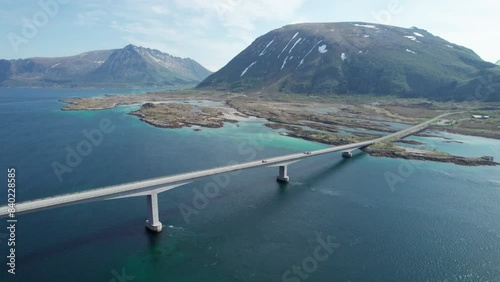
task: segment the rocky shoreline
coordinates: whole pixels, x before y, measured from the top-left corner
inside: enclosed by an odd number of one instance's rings
[[[441,127],[435,126],[431,126],[430,129],[435,130],[446,132],[454,134],[458,134],[472,136],[487,138],[494,139],[500,139],[500,128],[495,132],[477,131],[458,128]]]
[[[151,103],[146,103],[139,110],[129,113],[132,115],[138,116],[142,121],[157,127],[164,128],[179,128],[197,126],[208,128],[219,128],[223,127],[225,122],[236,123],[239,121],[228,118],[226,113],[221,109],[217,108],[186,104],[172,103],[161,103],[157,104]],[[199,131],[199,129],[194,130]]]
[[[276,130],[279,129],[284,129],[288,131],[280,134],[283,135],[321,143],[331,145],[344,145],[357,142],[365,141],[358,138],[325,132],[314,131],[310,130],[306,130],[299,126],[276,123],[270,124],[265,124],[265,126]]]
[[[226,103],[229,107],[236,109],[237,111],[249,116],[253,116],[266,119],[272,122],[290,125],[308,126],[314,129],[332,132],[337,132],[339,126],[351,128],[361,128],[367,130],[392,133],[396,131],[387,126],[378,124],[371,121],[349,117],[352,111],[346,108],[341,110],[346,112],[345,116],[335,115],[327,113],[319,113],[307,108],[306,105],[297,103],[284,103],[280,105],[273,104],[269,104],[262,102],[253,102],[245,100],[227,100]],[[318,108],[321,105],[313,105]]]
[[[418,160],[451,163],[464,166],[495,166],[500,165],[500,163],[495,162],[488,159],[484,157],[476,157],[478,158],[456,156],[443,153],[438,153],[431,151],[426,151],[422,150],[414,151],[408,150],[402,147],[397,147],[403,149],[395,150],[392,148],[383,148],[367,147],[362,150],[372,156],[381,157],[396,158],[412,160]]]
[[[61,101],[69,104],[62,110],[94,110],[109,109],[122,105],[143,104],[139,110],[129,113],[138,117],[142,121],[157,127],[166,128],[196,127],[192,130],[199,131],[203,128],[218,128],[223,127],[225,122],[236,123],[241,119],[251,116],[265,119],[269,121],[265,126],[277,130],[283,130],[279,134],[330,145],[341,145],[375,139],[382,136],[382,132],[391,133],[397,131],[383,121],[390,121],[411,124],[421,122],[424,117],[418,112],[414,112],[412,117],[407,117],[387,111],[387,107],[375,106],[371,104],[349,104],[348,102],[328,103],[305,101],[297,101],[293,102],[248,98],[244,95],[225,94],[221,96],[208,96],[203,93],[194,92],[184,93],[179,92],[174,95],[170,93],[149,93],[137,95],[108,95],[103,97],[62,99]],[[448,155],[443,153],[418,150],[399,147],[389,143],[383,147],[371,146],[364,151],[373,156],[421,160],[453,163],[461,165],[497,165],[497,163],[480,158],[467,158]],[[221,106],[202,106],[180,101],[187,100],[208,100],[221,102]],[[468,135],[473,135],[494,138],[499,136],[494,133],[487,134],[482,131],[475,131],[479,134],[467,134],[471,132],[455,132]],[[454,132],[452,128],[434,125],[428,127],[433,130]],[[416,141],[402,139],[393,141],[414,145],[424,145]],[[399,107],[397,111],[403,111],[408,109]],[[427,136],[424,132],[417,136]],[[349,134],[340,133],[341,129]],[[446,142],[455,142],[451,140]]]

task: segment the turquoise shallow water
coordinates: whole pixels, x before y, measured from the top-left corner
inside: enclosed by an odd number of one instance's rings
[[[439,151],[447,152],[447,153],[470,157],[477,157],[486,155],[495,157],[496,160],[500,159],[500,150],[497,148],[500,141],[496,140],[479,137],[454,134],[445,132],[429,131],[423,132],[436,137],[421,137],[413,136],[406,138],[409,140],[414,140],[426,144],[417,146],[413,145],[408,145],[411,147],[434,148]]]
[[[146,199],[137,198],[91,203],[19,215],[17,233],[17,275],[6,274],[5,258],[0,259],[0,281],[120,281],[116,275],[124,274],[132,281],[283,281],[283,274],[290,269],[289,281],[499,281],[500,274],[500,176],[498,168],[484,167],[471,168],[448,164],[375,158],[359,153],[351,160],[343,160],[338,153],[304,160],[289,167],[291,181],[287,186],[275,182],[277,168],[261,168],[248,170],[218,181],[227,182],[216,196],[197,208],[195,194],[218,180],[207,178],[159,195],[160,216],[165,231],[155,236],[145,232]],[[59,99],[65,96],[94,96],[108,93],[103,91],[23,89],[0,89],[1,168],[15,166],[18,172],[17,201],[22,201],[121,183],[290,153],[324,148],[324,145],[282,136],[262,125],[264,121],[255,119],[218,129],[204,129],[199,133],[190,129],[172,130],[155,128],[126,113],[138,106],[121,107],[113,110],[89,112],[61,112]],[[53,162],[65,163],[66,147],[75,148],[84,137],[81,130],[95,130],[103,119],[108,119],[114,127],[81,163],[59,181],[52,167]],[[421,140],[432,142],[440,149],[465,155],[493,155],[500,159],[499,141],[458,135],[449,137],[465,143],[445,143],[439,138]],[[307,265],[319,245],[317,237],[331,237],[337,248],[323,261]],[[306,280],[293,272],[293,265],[304,265],[310,270]],[[187,217],[180,208],[187,206],[196,211]],[[2,257],[8,248],[0,236]],[[397,182],[387,182],[387,175],[398,176]],[[6,189],[2,189],[0,199],[6,199]],[[0,227],[5,231],[5,221],[0,219]],[[0,175],[3,184],[7,175]]]

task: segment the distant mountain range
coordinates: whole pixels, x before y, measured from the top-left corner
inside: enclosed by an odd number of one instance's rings
[[[498,65],[500,65],[500,60],[499,60],[495,63]]]
[[[470,49],[449,42],[426,31],[415,27],[406,28],[359,22],[346,22],[342,23],[311,23],[290,25],[272,31],[258,38],[220,70],[211,75],[196,87],[201,88],[262,93],[302,93],[308,95],[357,94],[394,95],[400,97],[424,97],[436,100],[500,100],[500,67],[484,61]]]
[[[50,58],[33,58],[13,60],[0,60],[0,86],[5,87],[120,87],[141,86],[146,87],[197,84],[212,73],[192,59],[175,57],[157,50],[132,45],[128,45],[122,49],[94,51],[68,57]]]

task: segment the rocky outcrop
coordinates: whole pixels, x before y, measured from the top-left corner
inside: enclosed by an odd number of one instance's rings
[[[376,148],[368,147],[362,150],[372,156],[394,158],[399,158],[412,160],[433,161],[438,162],[453,163],[458,165],[469,166],[496,166],[500,164],[491,160],[486,157],[480,157],[474,158],[468,157],[464,157],[429,151],[418,150],[420,152],[413,152],[405,150],[395,150],[392,148]]]

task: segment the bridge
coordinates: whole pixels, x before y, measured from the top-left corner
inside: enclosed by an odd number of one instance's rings
[[[259,167],[278,167],[278,171],[277,180],[281,182],[288,182],[289,178],[287,170],[288,166],[303,159],[334,152],[342,152],[343,158],[351,158],[353,150],[362,149],[379,142],[403,138],[425,129],[431,123],[443,117],[452,114],[448,113],[401,131],[369,141],[355,143],[318,150],[292,154],[276,157],[220,167],[158,178],[123,184],[91,190],[29,201],[15,204],[15,214],[31,212],[47,209],[95,201],[116,199],[132,197],[146,197],[148,210],[146,226],[150,231],[157,232],[161,232],[162,228],[162,224],[159,219],[158,206],[158,194],[162,192],[182,186],[204,177],[236,171]],[[9,206],[0,206],[0,217],[9,215]]]

